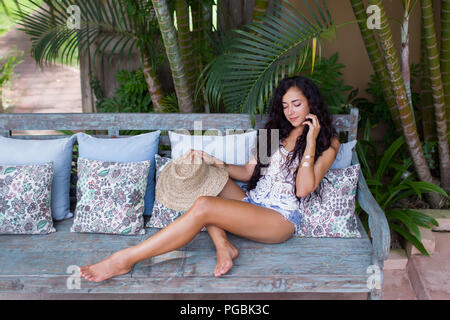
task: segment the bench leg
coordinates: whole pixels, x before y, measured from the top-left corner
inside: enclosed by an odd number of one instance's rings
[[[368,298],[370,300],[382,300],[382,287],[384,275],[383,268],[384,262],[381,260],[377,260],[374,256],[372,259],[372,265],[368,269],[369,276],[367,284],[369,289]]]

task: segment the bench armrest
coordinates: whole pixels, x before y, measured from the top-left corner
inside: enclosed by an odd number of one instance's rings
[[[379,264],[388,258],[390,247],[390,229],[385,214],[371,193],[364,178],[362,171],[360,171],[358,180],[357,193],[357,199],[361,207],[369,216],[369,226],[372,239],[373,249],[374,251],[373,262]],[[359,161],[356,150],[353,150],[352,159],[352,165],[359,164]]]

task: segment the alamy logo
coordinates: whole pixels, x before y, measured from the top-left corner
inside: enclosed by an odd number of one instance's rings
[[[80,267],[76,265],[71,265],[67,268],[66,273],[71,274],[67,280],[66,285],[67,285],[67,289],[72,290],[77,290],[81,289],[81,276]]]
[[[368,289],[372,290],[375,289],[381,289],[381,271],[378,265],[371,265],[367,268],[366,273],[370,275],[367,280],[367,285]]]
[[[249,129],[245,130],[235,128],[226,130],[225,135],[221,130],[212,128],[203,131],[203,121],[194,121],[193,134],[187,129],[178,129],[169,134],[172,148],[172,156],[176,158],[183,155],[188,149],[198,150],[202,150],[206,153],[220,160],[230,164],[244,165],[254,157],[255,159],[257,150],[260,164],[267,165],[271,162],[268,154],[268,146],[267,141],[270,137],[271,144],[270,149],[272,155],[276,151],[279,145],[279,130],[275,129],[271,130],[269,135],[267,129]]]
[[[67,27],[71,30],[75,29],[79,30],[81,27],[81,21],[80,23],[81,17],[81,11],[79,6],[75,5],[70,5],[67,9],[67,13],[70,15],[67,20]]]
[[[381,10],[379,6],[375,5],[370,5],[367,9],[368,18],[367,21],[367,28],[371,30],[376,29],[381,29]]]

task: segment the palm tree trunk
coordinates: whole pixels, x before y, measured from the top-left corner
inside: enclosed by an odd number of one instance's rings
[[[197,75],[199,75],[201,71],[202,57],[201,33],[202,27],[201,25],[202,21],[201,12],[201,7],[199,1],[194,1],[191,7],[192,14],[193,36],[194,53],[196,70]]]
[[[253,14],[252,21],[255,22],[261,22],[261,18],[264,17],[265,14],[267,10],[269,1],[267,0],[255,0]]]
[[[206,53],[208,49],[208,41],[207,37],[212,37],[212,6],[204,2],[202,4],[202,31],[201,44],[204,49],[201,62],[200,68],[200,72],[202,72],[204,68],[209,62]],[[205,113],[210,113],[210,107],[208,102],[205,88],[203,86],[202,90],[204,101],[204,107]]]
[[[378,35],[383,53],[385,57],[389,76],[396,99],[405,138],[416,171],[420,180],[425,182],[434,183],[430,171],[429,167],[422,148],[422,145],[417,132],[416,124],[411,114],[411,108],[403,81],[397,54],[392,37],[392,34],[383,5],[382,0],[369,0],[369,5],[376,5],[380,8],[381,22],[381,27],[376,31]],[[439,195],[435,193],[428,193],[427,197],[430,204],[433,208],[439,207],[441,199]]]
[[[192,9],[193,27],[193,37],[195,57],[195,61],[197,76],[200,75],[204,68],[208,62],[206,56],[206,52],[208,48],[208,44],[207,33],[211,34],[212,24],[212,7],[200,0],[197,0],[191,8]],[[203,100],[198,102],[204,106],[203,110],[207,113],[211,112],[209,106],[206,96],[204,87],[202,88]]]
[[[441,55],[440,53],[441,61],[442,81],[443,83],[445,99],[446,113],[447,131],[450,127],[450,0],[442,0],[441,15]],[[450,144],[450,135],[448,138]]]
[[[190,91],[180,49],[178,43],[176,31],[169,11],[167,1],[165,0],[152,0],[152,1],[160,27],[161,32],[169,63],[179,104],[180,111],[184,113],[191,113],[193,110],[193,105],[192,92]]]
[[[445,103],[443,86],[442,82],[438,48],[437,47],[437,43],[432,4],[431,0],[421,0],[422,9],[422,13],[424,20],[425,42],[426,40],[428,62],[431,78],[435,115],[439,152],[441,183],[443,188],[448,192],[450,191],[450,162],[449,145],[447,137],[447,127],[445,111]]]
[[[428,64],[427,50],[426,47],[424,25],[422,16],[421,30],[422,28],[421,37],[421,95],[420,97],[421,103],[419,107],[421,112],[422,120],[423,133],[424,141],[436,141],[437,139],[436,135],[435,120],[433,106],[433,100],[430,76]]]
[[[412,99],[411,87],[410,74],[410,61],[409,38],[409,25],[410,15],[409,8],[405,8],[404,13],[403,22],[401,30],[402,51],[401,55],[402,59],[402,72],[403,80],[405,84],[405,87],[410,105],[413,106]],[[413,108],[411,112],[412,114],[415,122],[414,109]]]
[[[144,57],[143,58],[143,71],[151,98],[152,100],[154,112],[161,113],[163,112],[162,99],[164,96],[164,92],[158,77],[155,71],[151,60],[148,54],[143,53]]]
[[[178,31],[178,36],[179,44],[184,64],[188,82],[191,92],[194,92],[195,83],[197,76],[195,62],[195,58],[193,52],[193,40],[189,25],[189,11],[188,6],[186,0],[176,0],[175,6],[176,10],[177,21]]]
[[[373,68],[379,79],[387,105],[398,134],[402,134],[403,132],[395,97],[390,82],[388,73],[386,69],[383,57],[379,49],[373,30],[369,30],[367,27],[367,16],[365,7],[362,0],[350,0],[355,16],[358,20],[358,22],[368,55]]]

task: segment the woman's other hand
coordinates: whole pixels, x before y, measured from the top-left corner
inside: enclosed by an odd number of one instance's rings
[[[311,121],[307,121],[303,122],[304,126],[305,124],[309,126],[309,130],[307,136],[307,142],[308,144],[313,143],[315,143],[320,131],[320,124],[318,119],[316,115],[309,113],[306,117],[306,119],[311,119]]]

